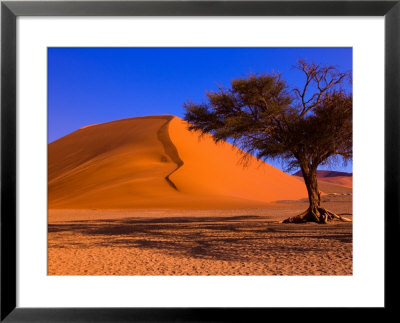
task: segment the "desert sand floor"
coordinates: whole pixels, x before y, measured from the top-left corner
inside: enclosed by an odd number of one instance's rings
[[[352,223],[334,222],[326,225],[310,224],[279,224],[278,221],[303,211],[308,205],[303,201],[284,201],[265,208],[253,209],[218,210],[142,210],[50,210],[48,232],[48,275],[55,275],[352,275]],[[324,206],[338,213],[352,213],[351,195],[329,195],[324,197]]]

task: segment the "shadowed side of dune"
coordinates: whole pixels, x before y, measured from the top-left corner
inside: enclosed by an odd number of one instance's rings
[[[172,161],[176,163],[177,167],[166,176],[165,177],[165,178],[168,183],[172,187],[176,190],[178,190],[178,189],[175,184],[171,181],[170,176],[180,168],[184,163],[181,159],[177,150],[175,146],[172,142],[169,135],[169,130],[168,130],[170,122],[171,121],[173,117],[171,115],[167,120],[160,128],[157,133],[158,138],[163,145],[166,154],[170,157]]]
[[[160,206],[169,205],[165,201],[175,201],[177,197],[175,191],[164,178],[178,166],[167,153],[172,149],[163,149],[168,140],[161,142],[158,136],[159,129],[170,120],[172,116],[152,116],[127,119],[82,128],[50,144],[48,151],[49,208],[129,208],[146,207],[150,205]]]

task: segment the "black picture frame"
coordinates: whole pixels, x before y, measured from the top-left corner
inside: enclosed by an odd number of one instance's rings
[[[385,187],[385,307],[374,310],[379,316],[391,310],[395,311],[397,306],[396,294],[400,279],[395,266],[398,257],[399,233],[400,229],[399,210],[400,147],[399,140],[400,100],[400,0],[392,1],[381,1],[85,1],[42,1],[2,1],[1,6],[1,295],[1,321],[8,322],[207,322],[248,322],[271,319],[265,311],[281,312],[284,316],[295,311],[304,313],[308,309],[313,310],[311,301],[309,309],[267,308],[22,308],[16,307],[16,188],[16,70],[16,19],[20,16],[384,16],[385,22]],[[339,317],[335,309],[326,307],[325,310],[331,318]],[[372,318],[372,312],[368,310],[368,315]]]

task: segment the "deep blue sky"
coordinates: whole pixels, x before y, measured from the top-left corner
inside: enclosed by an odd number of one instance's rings
[[[130,117],[163,114],[170,114],[183,117],[184,112],[183,103],[190,99],[197,103],[205,101],[205,90],[216,90],[219,84],[228,87],[232,79],[246,76],[250,73],[260,73],[281,72],[284,79],[292,86],[301,85],[303,80],[303,73],[293,68],[299,58],[305,59],[320,64],[335,65],[342,71],[352,70],[352,48],[347,48],[48,48],[48,140],[51,142],[89,124],[101,123]],[[351,162],[346,168],[338,165],[332,169],[352,172]],[[272,163],[276,166],[281,168],[279,163]]]

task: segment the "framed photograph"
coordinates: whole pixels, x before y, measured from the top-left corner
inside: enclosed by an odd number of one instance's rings
[[[1,5],[1,186],[1,320],[6,322],[33,321],[72,322],[241,321],[274,310],[352,308],[394,309],[397,275],[393,273],[398,235],[399,109],[400,5],[398,1],[85,1],[3,1]]]

